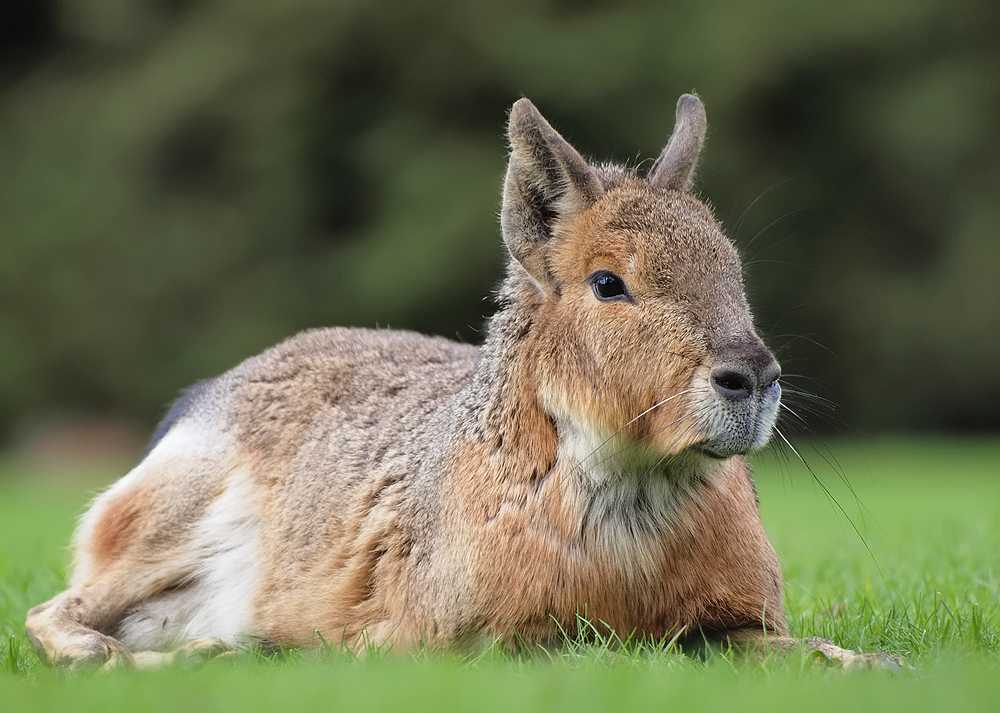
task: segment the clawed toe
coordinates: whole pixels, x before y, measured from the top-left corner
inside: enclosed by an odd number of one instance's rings
[[[824,639],[813,638],[806,641],[814,655],[828,663],[836,665],[846,670],[885,670],[897,672],[910,668],[901,657],[883,652],[865,653],[842,648]]]
[[[85,639],[67,646],[58,652],[52,661],[55,665],[63,667],[73,671],[100,668],[105,669],[127,667],[132,664],[132,655],[125,646],[113,638],[97,633],[88,634]]]
[[[167,652],[145,651],[133,654],[132,666],[138,670],[155,670],[182,663],[191,664],[198,664],[224,656],[235,655],[236,651],[223,641],[216,639],[199,639],[188,643],[177,649]]]

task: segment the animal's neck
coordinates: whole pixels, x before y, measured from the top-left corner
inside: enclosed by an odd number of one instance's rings
[[[560,451],[569,451],[566,460],[574,464],[580,497],[588,504],[580,530],[602,543],[617,548],[623,543],[647,536],[659,538],[672,529],[683,512],[697,499],[703,487],[723,471],[723,464],[688,452],[672,455],[664,455],[618,439],[597,435],[581,442],[572,442],[564,438]]]
[[[543,477],[555,463],[557,446],[556,425],[541,405],[539,395],[538,359],[535,353],[536,308],[532,303],[532,287],[515,274],[508,277],[501,287],[499,295],[500,308],[490,321],[488,336],[482,350],[480,364],[471,386],[468,423],[472,430],[471,436],[478,441],[499,461],[505,464],[500,475],[506,478]]]

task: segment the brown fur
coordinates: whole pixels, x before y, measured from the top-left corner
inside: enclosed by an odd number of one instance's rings
[[[126,492],[114,499],[107,507],[88,543],[89,554],[96,566],[103,567],[116,559],[135,538],[136,532],[142,524],[140,519],[143,505],[141,492]]]
[[[402,332],[332,329],[303,333],[199,387],[171,412],[144,462],[95,502],[78,531],[71,589],[29,613],[27,628],[38,648],[53,661],[165,661],[130,649],[215,650],[249,640],[304,647],[321,644],[463,647],[489,636],[509,644],[550,643],[577,627],[578,615],[619,634],[660,637],[704,633],[739,640],[786,634],[779,565],[761,524],[744,453],[765,443],[776,413],[773,359],[754,332],[736,251],[707,207],[688,192],[705,134],[704,111],[695,97],[679,102],[677,131],[648,180],[613,166],[595,167],[585,161],[524,99],[514,105],[510,119],[511,150],[500,219],[511,260],[482,349]],[[732,399],[711,380],[719,363],[748,373],[747,398]],[[609,270],[628,286],[619,300],[600,299],[591,276]]]

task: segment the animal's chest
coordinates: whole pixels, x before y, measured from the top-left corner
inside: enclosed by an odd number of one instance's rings
[[[479,613],[494,634],[544,640],[575,629],[585,620],[599,629],[611,628],[620,634],[638,633],[659,636],[699,624],[725,587],[726,572],[705,555],[705,544],[717,538],[701,516],[697,493],[669,490],[665,486],[611,490],[588,499],[563,498],[539,508],[502,511],[486,528],[493,535],[484,538],[474,571]]]

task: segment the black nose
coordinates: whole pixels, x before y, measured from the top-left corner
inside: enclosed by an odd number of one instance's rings
[[[754,381],[745,371],[738,367],[730,366],[722,366],[714,368],[711,375],[712,385],[721,396],[733,401],[745,400],[751,396],[754,386]]]
[[[757,390],[763,390],[779,378],[781,373],[780,367],[769,351],[758,342],[758,346],[749,350],[732,351],[711,371],[711,382],[714,389],[723,397],[732,401],[741,401],[747,399]]]

